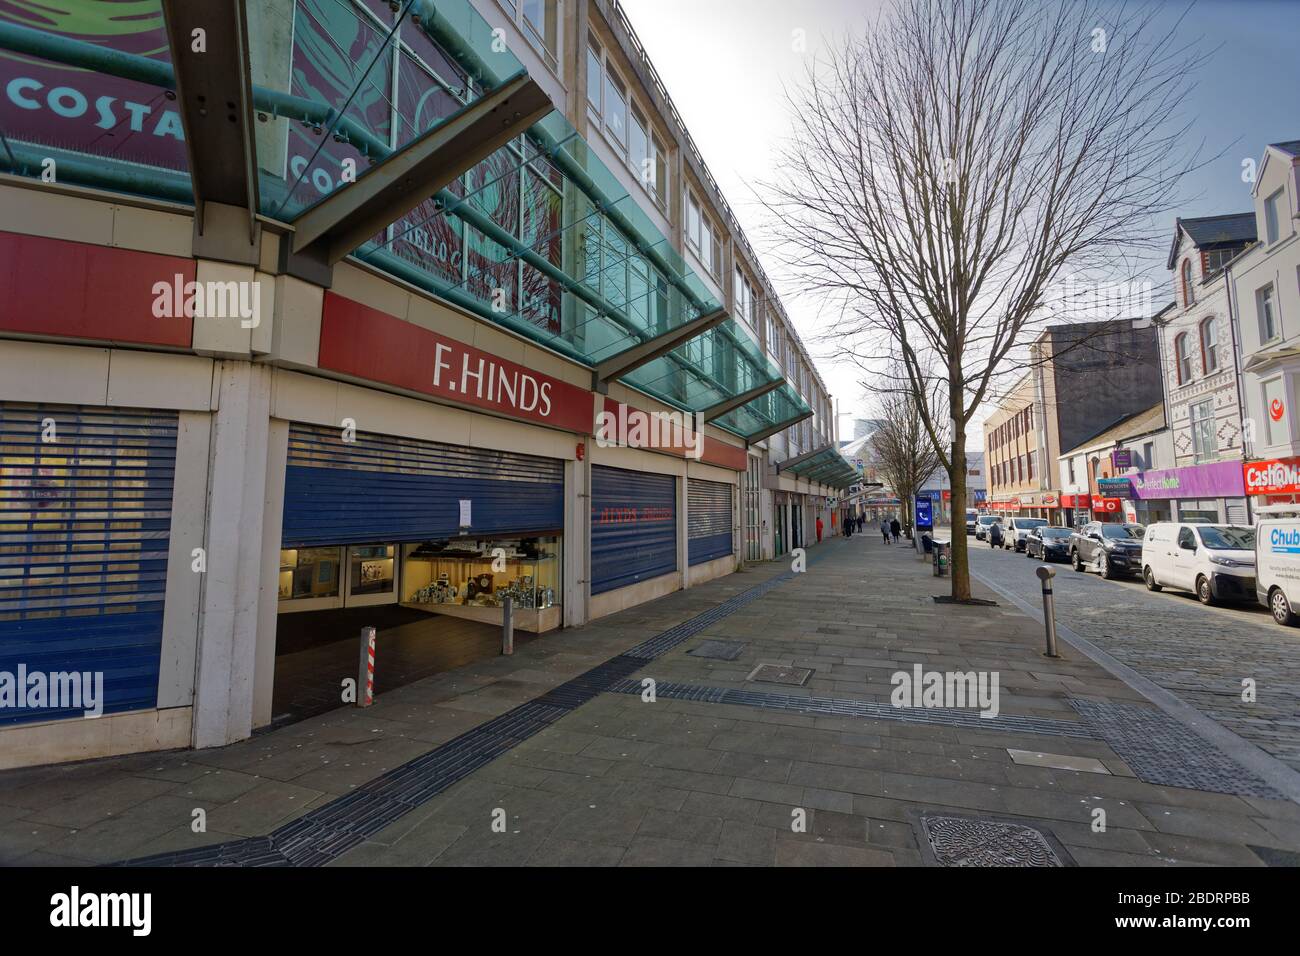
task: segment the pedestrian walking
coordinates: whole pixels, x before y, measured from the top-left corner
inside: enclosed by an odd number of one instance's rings
[[[816,537],[817,543],[821,543],[823,534],[823,520],[819,515],[816,520]]]
[[[882,517],[880,521],[880,529],[885,543],[890,544],[890,529],[888,519]]]
[[[898,519],[896,517],[890,521],[890,529],[893,541],[895,544],[899,540],[901,529],[901,525]]]

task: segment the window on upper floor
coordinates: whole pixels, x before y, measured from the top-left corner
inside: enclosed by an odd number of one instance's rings
[[[1220,271],[1241,251],[1240,247],[1232,247],[1230,248],[1211,250],[1204,253],[1205,268],[1207,276],[1212,276]]]
[[[1202,357],[1202,362],[1204,374],[1208,375],[1218,370],[1219,364],[1217,352],[1217,331],[1214,317],[1209,317],[1200,322],[1200,342]]]
[[[1284,189],[1279,189],[1265,199],[1264,205],[1266,241],[1270,245],[1278,241],[1281,235],[1282,210],[1284,195]]]
[[[506,6],[512,10],[525,35],[546,61],[550,69],[554,71],[557,67],[559,51],[559,10],[559,0],[505,0]]]
[[[1190,258],[1184,260],[1182,267],[1182,283],[1183,301],[1184,307],[1189,307],[1195,303],[1192,263]]]
[[[1190,381],[1192,377],[1192,362],[1187,332],[1177,334],[1175,341],[1175,355],[1177,378],[1177,382],[1180,386]]]
[[[620,150],[626,150],[628,139],[628,107],[626,86],[607,64],[605,73],[606,79],[604,109],[605,130],[610,133],[613,140]]]
[[[602,101],[603,69],[603,57],[600,48],[593,43],[589,42],[587,54],[587,65],[586,90],[589,119],[597,125],[600,124]]]
[[[1067,460],[1068,478],[1069,483],[1073,485],[1076,480],[1075,463],[1074,457]]]
[[[1260,344],[1266,344],[1278,338],[1281,333],[1277,319],[1273,287],[1271,283],[1256,291],[1257,316],[1259,325]]]
[[[1149,470],[1153,468],[1154,460],[1154,442],[1146,442],[1143,447],[1142,460],[1141,466],[1143,470]]]
[[[609,63],[605,52],[595,39],[588,37],[586,92],[588,118],[593,127],[602,130],[613,149],[623,160],[656,205],[663,211],[667,212],[668,180],[667,149],[648,118],[650,114],[639,106],[626,85]]]
[[[1192,405],[1189,410],[1194,456],[1198,462],[1213,458],[1217,451],[1215,428],[1214,400],[1210,398]]]

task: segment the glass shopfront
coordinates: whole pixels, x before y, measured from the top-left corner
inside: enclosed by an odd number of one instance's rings
[[[562,539],[560,535],[520,537],[455,538],[403,545],[401,603],[434,613],[493,623],[503,620],[503,605],[508,596],[511,600],[514,625],[524,630],[540,632],[560,627]]]
[[[396,603],[396,546],[391,544],[291,548],[280,550],[279,591],[279,609],[281,613]]]

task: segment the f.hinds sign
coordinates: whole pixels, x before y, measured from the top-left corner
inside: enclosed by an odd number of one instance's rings
[[[509,416],[579,433],[591,432],[592,399],[589,391],[438,334],[336,294],[326,293],[323,307],[318,366],[366,380],[381,382]]]
[[[1275,494],[1288,494],[1300,492],[1300,458],[1289,458],[1284,459],[1250,462],[1243,464],[1243,474],[1246,493],[1254,495]]]

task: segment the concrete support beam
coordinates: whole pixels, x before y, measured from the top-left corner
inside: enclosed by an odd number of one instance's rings
[[[195,202],[195,254],[247,264],[256,264],[259,227],[256,218],[259,203],[255,135],[253,131],[253,94],[248,45],[247,19],[244,0],[162,0],[179,109],[182,119]]]
[[[598,364],[593,371],[593,389],[600,390],[606,387],[606,383],[648,363],[671,351],[687,341],[719,325],[729,317],[724,308],[702,315],[669,331],[628,349]]]
[[[805,413],[775,424],[768,428],[754,435],[748,436],[747,440],[750,445],[754,444],[780,432],[791,426],[813,416],[812,410]]]
[[[708,408],[702,414],[705,422],[712,421],[745,404],[780,387],[783,383],[783,379],[776,380],[763,384]]]
[[[294,219],[293,255],[310,257],[310,250],[321,250],[317,257],[332,266],[389,225],[451,184],[454,180],[552,112],[554,107],[546,93],[528,75],[520,75],[462,108],[458,112],[367,171],[361,178],[335,191]]]

